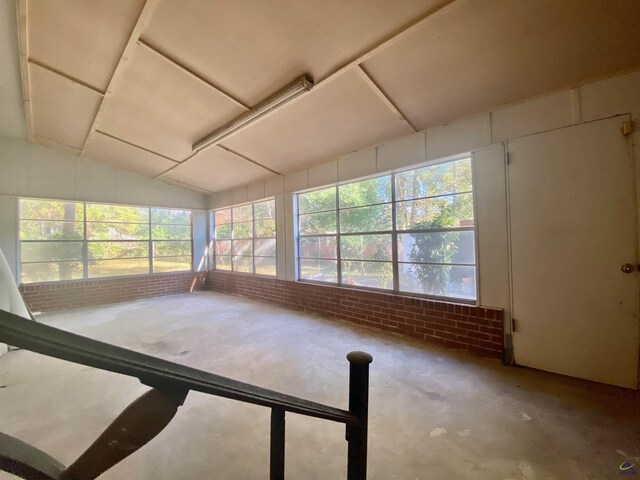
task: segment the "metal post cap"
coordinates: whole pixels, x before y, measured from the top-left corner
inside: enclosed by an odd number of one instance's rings
[[[348,353],[346,357],[349,362],[353,364],[362,365],[366,365],[372,363],[373,357],[368,353],[360,351],[354,351],[349,353]]]

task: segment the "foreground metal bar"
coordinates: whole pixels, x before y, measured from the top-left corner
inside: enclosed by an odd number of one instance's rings
[[[12,345],[46,355],[105,370],[139,378],[142,383],[158,389],[192,390],[273,408],[277,407],[290,412],[352,425],[358,424],[359,420],[353,413],[248,384],[118,347],[29,320],[0,309],[0,342]]]
[[[285,411],[278,408],[273,408],[271,412],[271,436],[270,459],[270,480],[284,480],[285,476]]]
[[[0,471],[4,471],[12,474],[27,480],[59,480],[65,467],[55,459],[44,452],[20,440],[0,432]]]
[[[369,376],[369,364],[374,360],[370,354],[356,351],[348,354],[347,358],[350,363],[349,394],[349,411],[359,419],[359,424],[347,426],[346,435],[348,443],[348,457],[347,480],[366,480],[367,470],[367,443]]]

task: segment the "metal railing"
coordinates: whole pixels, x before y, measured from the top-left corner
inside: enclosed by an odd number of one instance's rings
[[[171,420],[191,390],[263,406],[271,408],[270,480],[283,480],[285,461],[285,413],[289,412],[323,419],[345,424],[348,447],[347,480],[366,480],[369,366],[372,356],[363,352],[352,352],[347,355],[350,366],[349,391],[349,410],[343,410],[241,382],[74,334],[0,310],[0,342],[49,356],[137,378],[144,384],[152,388],[127,407],[74,463],[66,467],[44,452],[13,437],[0,433],[0,469],[28,480],[93,480],[154,438]]]

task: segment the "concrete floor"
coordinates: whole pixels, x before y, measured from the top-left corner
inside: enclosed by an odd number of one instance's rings
[[[624,460],[640,461],[640,394],[524,369],[503,367],[498,361],[478,358],[346,324],[217,293],[201,292],[49,314],[40,320],[77,333],[247,382],[340,407],[347,407],[347,352],[360,349],[372,353],[369,461],[369,478],[415,480],[618,479],[618,465]],[[0,358],[0,430],[31,443],[69,465],[125,406],[147,389],[136,380],[17,350]],[[101,477],[107,479],[268,479],[269,409],[191,392],[173,421],[156,439]],[[343,426],[291,414],[287,416],[287,477],[291,479],[345,479],[346,451]]]

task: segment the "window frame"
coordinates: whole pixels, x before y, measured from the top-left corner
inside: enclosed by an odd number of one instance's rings
[[[295,278],[298,282],[407,296],[471,305],[479,305],[480,294],[479,275],[480,269],[478,239],[477,208],[475,182],[475,166],[473,154],[470,152],[445,158],[413,165],[407,168],[398,169],[384,173],[378,173],[333,184],[297,191],[294,196],[295,260]],[[425,265],[444,265],[473,267],[475,280],[475,298],[438,295],[400,290],[400,265],[412,263],[399,260],[398,239],[399,235],[445,232],[464,232],[473,231],[474,247],[474,264],[446,263],[419,263]],[[392,288],[384,288],[347,284],[342,281],[342,259],[341,236],[374,235],[391,235]],[[391,205],[391,229],[387,230],[340,233],[340,212],[354,207],[340,208],[339,186],[390,176],[391,187],[390,202],[367,204],[362,206]],[[398,229],[397,224],[397,205],[412,201],[451,196],[471,193],[473,214],[473,226],[467,226],[421,229]],[[465,191],[397,200],[396,195],[396,175],[410,171],[469,159],[471,174],[471,191]],[[317,191],[335,187],[336,199],[336,210],[323,210],[313,213],[336,211],[336,234],[300,234],[299,223],[300,214],[299,209],[299,195]],[[301,278],[301,260],[307,259],[300,256],[300,239],[309,237],[330,237],[336,239],[337,282],[333,282]],[[370,262],[389,263],[385,261],[371,260]]]
[[[242,275],[253,276],[273,279],[278,277],[278,217],[276,196],[227,206],[210,210],[211,225],[210,268],[211,271]],[[255,249],[257,241],[275,239],[275,256],[270,256],[258,255],[257,258],[273,258],[275,265],[275,273],[272,275],[256,272],[256,258]],[[217,240],[216,235],[216,227],[215,218],[216,212],[230,210],[230,222],[222,225],[229,226],[231,230],[231,238],[219,240],[230,242],[230,251],[229,255],[217,255],[215,245]],[[265,218],[260,218],[256,219],[255,212],[255,205],[266,202],[273,202],[274,206],[273,214],[274,230],[274,236],[266,237],[256,237],[256,222],[265,220]],[[251,255],[238,255],[238,256],[252,259],[252,272],[239,271],[234,269],[234,240],[251,240]],[[239,208],[251,205],[251,220],[244,220],[236,223],[251,223],[252,233],[251,238],[234,238],[234,217],[233,210]],[[218,256],[230,258],[230,270],[216,268],[216,260]]]
[[[57,284],[107,279],[137,277],[156,274],[194,272],[194,210],[190,208],[171,207],[152,205],[145,205],[60,199],[19,196],[16,205],[16,271],[19,285]],[[21,211],[21,200],[42,201],[72,203],[83,205],[83,220],[73,221],[82,225],[82,238],[66,240],[22,240],[20,234],[22,221],[31,219],[22,218]],[[170,242],[177,241],[190,243],[190,268],[186,270],[178,270],[162,272],[154,272],[153,265],[153,240],[152,227],[155,225],[152,220],[152,209],[189,211],[190,215],[188,240],[159,240]],[[40,263],[60,263],[58,262],[22,262],[22,243],[42,243],[47,241],[65,243],[82,243],[82,259],[74,261],[82,264],[82,277],[73,279],[51,280],[23,283],[22,278],[23,263],[29,264]],[[92,260],[89,256],[89,243],[109,243],[147,243],[149,251],[148,259],[149,270],[145,273],[105,276],[89,276],[89,264]],[[102,240],[98,239],[90,240],[88,236],[87,225],[90,223],[131,224],[148,225],[148,238],[141,240]],[[100,205],[122,207],[144,208],[148,210],[148,222],[122,222],[118,221],[100,222],[87,220],[87,205]],[[187,226],[185,223],[179,226]]]

